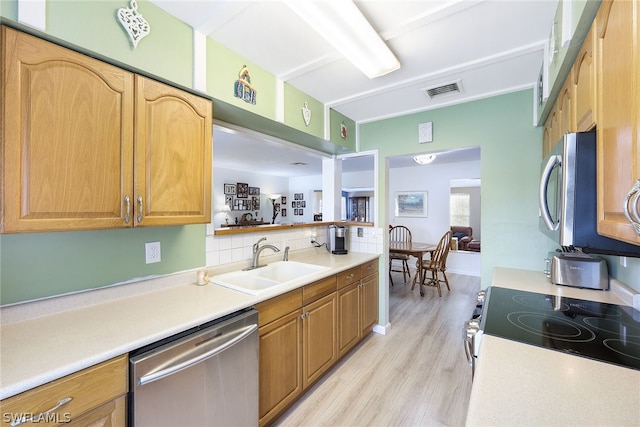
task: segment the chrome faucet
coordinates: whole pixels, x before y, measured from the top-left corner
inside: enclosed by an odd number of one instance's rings
[[[253,251],[252,262],[251,266],[245,270],[249,270],[265,266],[266,265],[259,265],[259,258],[260,254],[263,250],[268,248],[273,250],[275,252],[281,251],[276,247],[272,245],[267,244],[260,246],[260,242],[266,240],[266,237],[263,237],[256,242],[253,246]]]
[[[288,246],[286,246],[284,252],[283,261],[288,261],[289,259],[288,260],[288,255],[290,247]]]

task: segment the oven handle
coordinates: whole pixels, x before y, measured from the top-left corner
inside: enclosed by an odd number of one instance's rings
[[[176,363],[154,372],[149,373],[140,377],[138,381],[138,385],[141,386],[171,375],[177,372],[199,363],[220,353],[238,343],[256,331],[258,328],[258,324],[252,324],[228,335],[238,334],[227,340],[214,348],[194,357],[182,362]],[[180,358],[179,355],[176,359]]]
[[[475,373],[475,357],[474,352],[475,342],[475,338],[479,331],[479,322],[476,318],[465,322],[463,331],[464,335],[464,344],[465,354],[468,362],[472,369],[472,379]]]

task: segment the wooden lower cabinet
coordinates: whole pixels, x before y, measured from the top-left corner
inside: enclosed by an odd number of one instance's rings
[[[2,408],[2,426],[9,426],[16,418],[33,417],[34,421],[19,424],[25,426],[41,424],[49,426],[65,425],[78,426],[126,426],[126,398],[128,379],[128,355],[123,355],[118,357],[3,400],[0,404]]]
[[[326,373],[348,350],[352,348],[370,331],[377,320],[377,260],[333,276],[258,304],[254,307],[259,313],[259,425],[266,426],[271,424],[312,385]],[[341,344],[344,340],[348,341],[347,346]],[[368,275],[361,280],[363,272]]]
[[[347,353],[370,332],[377,321],[378,309],[378,261],[374,260],[361,266],[357,275],[360,279],[356,282],[351,282],[338,290],[338,354],[340,358]],[[344,273],[348,277],[352,276],[353,272],[349,271]],[[339,287],[341,282],[339,277]]]
[[[302,309],[298,309],[259,329],[259,426],[268,425],[278,415],[299,397],[303,390],[302,379]]]
[[[363,338],[365,336],[372,331],[378,319],[378,284],[377,261],[376,262],[376,269],[375,273],[363,278],[360,287],[360,304],[361,326],[361,334]]]
[[[343,356],[358,343],[361,337],[360,318],[361,318],[360,311],[360,283],[357,282],[339,290],[338,293],[338,351],[339,357]]]
[[[303,320],[303,388],[306,389],[332,367],[337,360],[338,356],[336,342],[337,302],[335,291],[328,295],[303,308],[304,315]]]

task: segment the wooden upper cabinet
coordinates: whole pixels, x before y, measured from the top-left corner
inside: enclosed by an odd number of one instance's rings
[[[213,112],[211,101],[141,76],[136,76],[135,145],[135,190],[136,212],[134,219],[136,224],[149,225],[164,225],[202,223],[210,222],[211,216],[212,121]]]
[[[558,131],[556,134],[556,140],[553,141],[552,147],[565,133],[571,133],[576,131],[575,120],[574,91],[574,86],[571,78],[567,78],[558,96],[557,101]]]
[[[596,32],[594,24],[588,33],[575,61],[570,75],[573,82],[574,88],[576,127],[577,132],[589,131],[594,128],[597,122],[596,115],[596,65],[594,55],[594,39]]]
[[[128,72],[37,38],[2,26],[2,101],[3,105],[2,136],[4,154],[2,158],[2,232],[13,232],[92,229],[123,227],[123,197],[132,193],[133,179],[133,105],[134,75]]]
[[[2,136],[0,198],[0,233],[84,230],[131,227],[141,225],[178,225],[210,222],[212,127],[212,105],[211,101],[143,77],[30,35],[2,26]]]
[[[549,153],[554,146],[558,141],[561,135],[559,128],[558,116],[557,107],[557,102],[556,102],[548,117],[544,127],[543,134],[543,156]]]
[[[638,128],[640,124],[640,113],[639,109],[640,97],[640,64],[640,35],[638,31],[639,11],[638,2],[621,0],[611,1],[607,0],[602,2],[596,18],[597,32],[596,63],[598,94],[597,124],[598,174],[598,230],[600,234],[640,245],[640,225],[636,231],[624,214],[625,203],[630,212],[640,210],[639,201],[640,187],[632,192],[640,177],[640,144]]]

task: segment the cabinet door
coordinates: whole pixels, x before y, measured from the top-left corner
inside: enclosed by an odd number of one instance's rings
[[[259,333],[259,408],[260,426],[267,424],[272,420],[300,395],[303,389],[302,382],[302,310],[299,309],[260,328]]]
[[[573,79],[575,91],[576,125],[577,131],[581,132],[590,130],[596,126],[596,75],[593,45],[594,47],[595,23],[587,35],[579,52],[570,75]]]
[[[3,416],[0,422],[1,426],[7,426],[16,421],[16,417],[27,414],[39,419],[38,415],[42,414],[40,421],[43,425],[67,425],[70,421],[72,425],[84,426],[91,425],[125,425],[125,403],[128,380],[128,355],[123,355],[8,398],[0,402]],[[56,410],[50,410],[62,402],[64,403]],[[35,425],[40,423],[28,423],[25,425]]]
[[[378,315],[378,274],[374,274],[366,277],[362,280],[361,287],[361,326],[362,324],[361,336],[363,337],[369,334],[372,330],[373,326],[377,323]]]
[[[133,74],[56,45],[6,27],[2,27],[2,143],[3,147],[1,188],[3,212],[2,232],[13,232],[79,230],[126,227],[124,219],[126,212],[125,196],[132,194],[133,146]]]
[[[339,290],[337,294],[338,300],[338,353],[340,358],[359,342],[361,336],[360,315],[360,281],[359,281]]]
[[[303,388],[305,389],[324,374],[337,361],[337,344],[336,340],[337,322],[337,302],[336,293],[334,292],[303,308],[304,317],[303,324]]]
[[[559,140],[561,134],[559,131],[558,115],[557,110],[557,103],[556,103],[550,113],[545,123],[545,127],[543,135],[543,143],[545,144],[543,147],[543,156],[549,153],[551,150]]]
[[[123,427],[127,425],[126,420],[126,396],[122,396],[99,407],[79,417],[73,419],[67,424],[61,424],[68,427],[85,427],[89,426],[94,427]]]
[[[567,78],[561,89],[557,99],[558,109],[557,107],[558,121],[558,133],[556,134],[558,141],[561,136],[567,133],[575,132],[575,120],[574,95],[573,82],[571,78]]]
[[[170,225],[204,223],[210,222],[211,216],[212,117],[212,103],[208,100],[141,76],[136,76],[135,141],[135,196],[136,212],[134,216],[137,225]]]
[[[598,232],[603,235],[640,245],[640,238],[624,214],[625,198],[640,177],[639,170],[640,144],[638,140],[639,112],[639,92],[638,49],[639,39],[637,27],[638,1],[615,0],[617,1],[603,1],[596,17],[597,27],[597,41],[598,115],[597,136],[598,154]],[[635,198],[636,210],[640,202]]]

